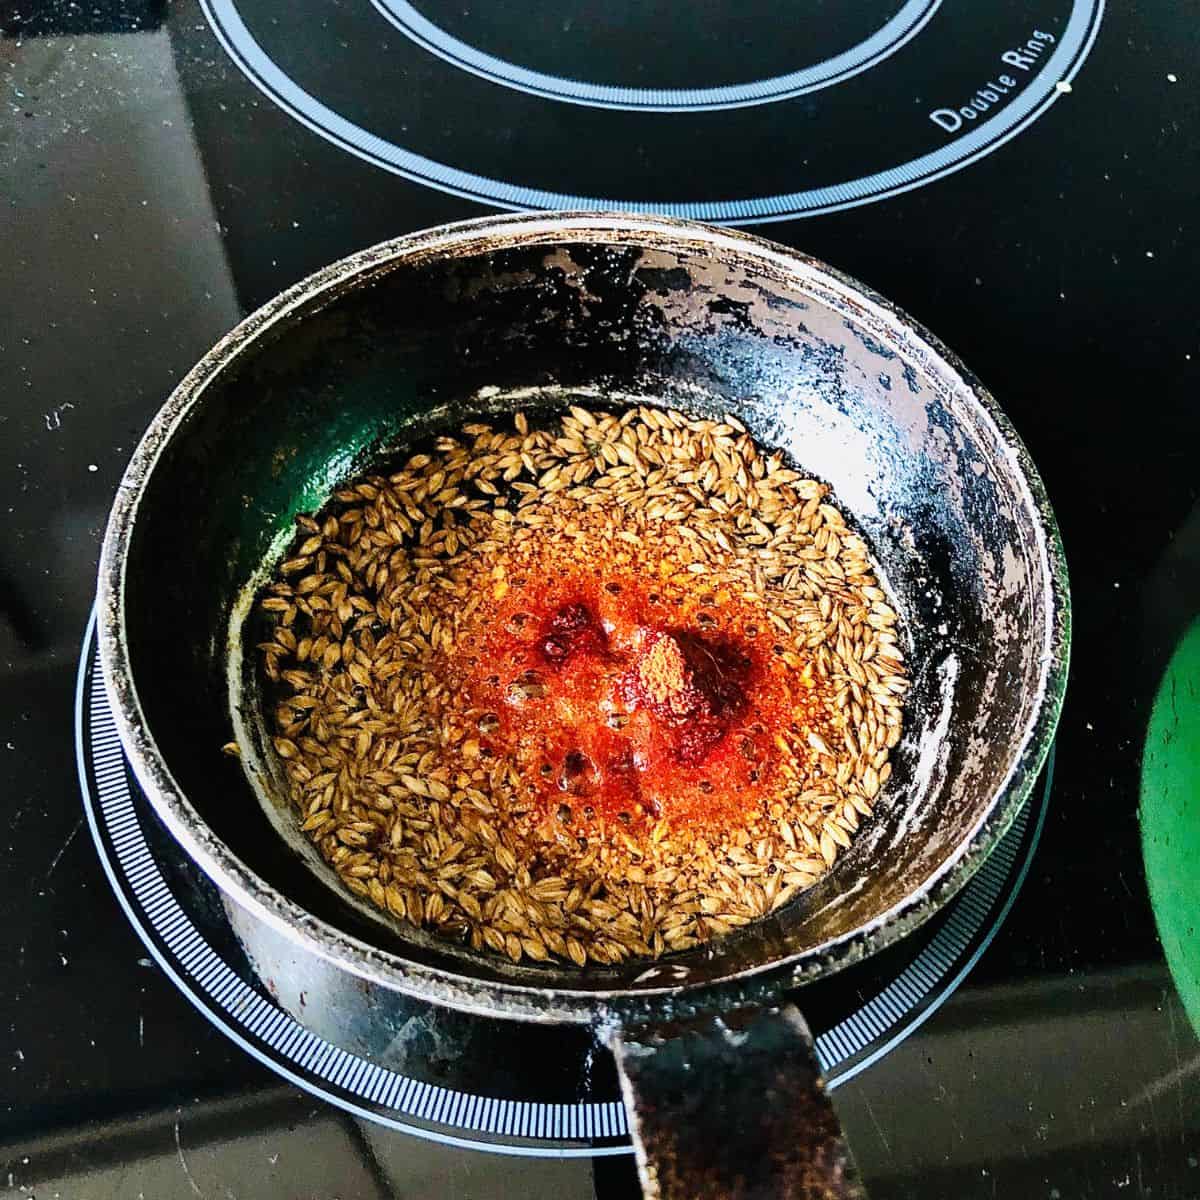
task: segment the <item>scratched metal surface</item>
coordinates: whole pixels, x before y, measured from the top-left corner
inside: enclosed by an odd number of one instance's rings
[[[906,317],[824,266],[759,241],[671,221],[576,215],[462,223],[372,248],[331,267],[252,315],[189,375],[156,417],[123,479],[104,540],[96,622],[105,682],[131,764],[164,824],[231,901],[231,914],[257,962],[256,924],[289,934],[300,948],[375,986],[497,1017],[586,1022],[685,1007],[726,1007],[855,962],[915,928],[971,877],[1031,791],[1057,722],[1068,666],[1069,598],[1056,525],[1033,465],[996,404]],[[902,616],[913,689],[886,799],[837,869],[791,906],[653,974],[636,963],[582,973],[550,964],[518,965],[469,951],[353,904],[285,816],[285,785],[268,783],[279,770],[257,702],[254,666],[228,647],[262,640],[237,614],[257,590],[261,561],[297,512],[321,506],[330,490],[430,424],[452,429],[468,413],[532,386],[561,409],[564,393],[641,394],[700,413],[736,412],[759,437],[826,481],[872,545]],[[249,763],[244,772],[208,750],[229,736],[231,696]]]

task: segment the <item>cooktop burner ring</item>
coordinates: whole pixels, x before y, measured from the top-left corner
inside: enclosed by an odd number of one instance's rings
[[[216,38],[249,81],[288,114],[332,145],[396,175],[492,206],[513,209],[602,209],[652,212],[717,223],[748,225],[844,210],[912,190],[976,163],[1023,131],[1063,98],[1095,41],[1105,0],[1026,0],[984,19],[973,9],[941,4],[926,9],[908,36],[895,37],[887,54],[869,56],[864,69],[841,73],[817,90],[807,87],[754,99],[753,84],[736,84],[733,108],[712,101],[720,89],[617,92],[579,90],[578,81],[541,70],[531,74],[412,17],[410,0],[379,0],[338,11],[354,25],[353,43],[331,43],[329,55],[296,56],[286,39],[287,23],[271,16],[279,0],[199,0]],[[749,104],[775,115],[771,124],[752,127],[730,120]],[[696,147],[723,175],[696,167]],[[346,81],[367,74],[376,82],[355,91]],[[405,43],[389,42],[386,34],[402,24]],[[674,195],[681,178],[697,195]],[[525,180],[514,178],[513,163],[524,163]],[[608,192],[612,179],[621,179],[621,195]],[[556,104],[553,114],[535,107],[540,101]],[[781,76],[759,82],[769,91]]]
[[[456,1146],[529,1156],[590,1157],[631,1152],[628,1129],[615,1078],[593,1086],[601,1070],[596,1046],[576,1047],[578,1076],[586,1096],[566,1102],[508,1098],[495,1089],[473,1091],[385,1069],[315,1036],[275,1003],[250,972],[214,899],[216,890],[195,871],[195,880],[212,894],[207,900],[192,885],[180,886],[182,867],[138,788],[123,752],[101,674],[93,613],[83,642],[76,691],[75,732],[77,760],[85,814],[106,875],[131,924],[167,976],[208,1019],[256,1059],[298,1087],[353,1114],[395,1130]],[[837,1086],[878,1060],[928,1018],[951,994],[986,949],[1015,900],[1039,840],[1053,777],[1053,751],[1040,789],[1021,810],[1012,828],[963,891],[927,926],[874,960],[804,989],[803,1004],[815,1031],[817,1052],[830,1087]],[[514,1024],[450,1014],[451,1022],[480,1033],[491,1024],[499,1046],[510,1043]],[[522,1037],[579,1040],[579,1031],[522,1025]],[[418,1020],[430,1006],[413,1003]]]
[[[554,100],[593,107],[664,112],[707,111],[772,103],[808,93],[845,81],[883,61],[919,33],[941,5],[942,0],[907,0],[887,21],[866,38],[838,54],[786,74],[722,86],[690,88],[631,87],[594,83],[531,69],[471,46],[429,19],[407,0],[370,0],[386,20],[414,42],[453,65],[501,85]]]

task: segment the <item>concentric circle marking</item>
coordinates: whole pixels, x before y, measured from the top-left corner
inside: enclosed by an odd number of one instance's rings
[[[308,1031],[263,993],[242,967],[235,967],[200,930],[203,923],[187,908],[189,897],[173,892],[151,847],[101,675],[93,613],[83,644],[76,693],[75,737],[78,768],[86,816],[104,868],[123,910],[155,959],[184,995],[232,1040],[273,1071],[312,1094],[358,1116],[393,1129],[455,1146],[528,1156],[585,1157],[625,1153],[631,1150],[625,1111],[619,1097],[572,1103],[541,1103],[478,1094],[401,1075],[345,1051]],[[949,904],[932,937],[914,936],[898,948],[913,947],[908,963],[873,996],[816,1036],[817,1055],[830,1086],[835,1087],[879,1059],[937,1010],[983,953],[1009,910],[1022,883],[1040,835],[1053,772],[1053,751],[1045,771],[1044,790],[1021,810],[1012,827],[960,895]],[[836,978],[809,986],[802,995],[839,987]]]
[[[928,22],[943,0],[909,0],[881,27],[869,37],[836,56],[786,74],[740,84],[695,88],[637,88],[591,83],[529,69],[474,48],[436,25],[406,0],[370,0],[386,19],[414,42],[456,66],[507,87],[564,102],[602,108],[676,112],[716,110],[764,104],[806,94],[846,80],[878,64],[908,42]]]
[[[452,194],[510,209],[619,209],[677,216],[712,222],[745,225],[838,211],[902,193],[966,167],[998,148],[1035,121],[1065,92],[1060,86],[1074,78],[1095,39],[1105,0],[1070,0],[1069,15],[1046,52],[1024,67],[1013,67],[1015,86],[960,123],[943,142],[924,152],[868,172],[814,186],[725,199],[699,199],[685,195],[661,199],[641,196],[552,188],[476,172],[415,151],[345,115],[313,93],[279,65],[250,30],[241,10],[247,0],[200,0],[218,40],[251,82],[289,114],[329,142],[383,169]],[[897,40],[889,53],[865,64],[876,69],[916,54],[913,79],[916,92],[903,107],[909,136],[918,125],[929,137],[942,138],[925,111],[948,104],[962,108],[963,95],[922,98],[941,87],[941,56],[953,47],[926,54],[921,49],[931,31],[954,6],[942,5],[917,24],[923,36]],[[875,113],[876,128],[853,136],[870,136],[886,164],[900,108]],[[826,97],[875,78],[875,70],[852,71],[818,94]],[[414,118],[443,120],[436,90],[414,109]],[[1003,44],[990,47],[986,72],[1004,73]],[[816,146],[846,136],[843,130],[813,125]],[[801,156],[765,142],[762,148],[774,157],[800,166]],[[475,107],[471,123],[484,128],[491,110]],[[809,103],[808,90],[768,98]],[[452,58],[443,44],[441,56],[468,71],[472,64]],[[985,89],[992,81],[985,72],[969,86]],[[701,187],[721,188],[721,183],[703,179]],[[622,132],[613,142],[627,145],[628,132]],[[387,0],[396,12],[407,0]],[[685,135],[703,141],[704,128]],[[667,179],[675,179],[675,171],[664,166]],[[478,63],[471,74],[487,74]],[[721,155],[720,146],[713,146],[713,158]],[[588,144],[598,144],[594,130]],[[637,103],[615,107],[644,108]],[[554,87],[573,83],[562,79]]]

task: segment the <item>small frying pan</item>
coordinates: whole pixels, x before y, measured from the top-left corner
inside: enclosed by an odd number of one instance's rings
[[[994,401],[944,348],[889,303],[817,261],[753,237],[656,217],[583,213],[486,218],[400,238],[334,264],[271,301],[230,333],[187,376],[152,423],[121,484],[107,531],[100,569],[100,642],[105,677],[131,764],[163,824],[217,885],[251,961],[305,1025],[386,1064],[398,993],[493,1017],[593,1025],[613,1050],[621,1073],[647,1195],[677,1198],[860,1194],[800,1015],[780,994],[863,958],[915,929],[962,887],[1002,836],[1031,789],[1053,736],[1068,675],[1069,605],[1065,566],[1052,512],[1027,452]],[[565,403],[579,394],[598,404],[634,396],[699,415],[735,414],[758,439],[831,485],[837,502],[867,539],[901,615],[912,685],[892,777],[877,809],[833,871],[783,910],[691,952],[612,967],[507,962],[381,919],[338,888],[297,831],[274,779],[251,661],[240,653],[248,596],[282,550],[296,513],[318,509],[335,486],[430,430],[458,426],[476,412]],[[237,725],[247,770],[218,753]]]

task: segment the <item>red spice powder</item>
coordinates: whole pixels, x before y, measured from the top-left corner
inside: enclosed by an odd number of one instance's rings
[[[480,637],[460,640],[448,665],[478,719],[483,754],[516,762],[548,821],[557,821],[582,834],[597,823],[621,822],[635,833],[661,818],[674,827],[728,828],[744,822],[784,790],[778,736],[786,730],[803,744],[807,729],[828,720],[828,699],[813,687],[812,674],[787,665],[776,651],[771,623],[755,604],[698,582],[694,591],[658,583],[652,572],[619,577],[573,565],[564,570],[544,570],[494,586],[490,601],[479,609]]]

